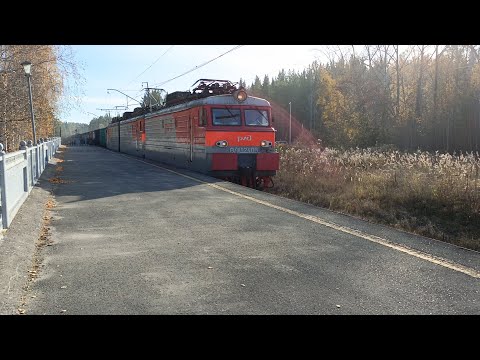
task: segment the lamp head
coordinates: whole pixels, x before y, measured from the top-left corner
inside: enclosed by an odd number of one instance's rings
[[[32,66],[31,62],[27,61],[22,62],[21,64],[24,68],[25,73],[26,75],[30,75],[31,73],[31,64]]]

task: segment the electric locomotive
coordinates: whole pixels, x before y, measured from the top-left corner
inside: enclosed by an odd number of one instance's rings
[[[275,134],[270,103],[265,99],[249,96],[243,87],[237,88],[236,84],[226,80],[201,79],[192,85],[193,91],[179,91],[167,94],[165,103],[152,109],[141,107],[113,119],[106,132],[106,148],[118,151],[203,173],[254,188],[273,187],[273,179],[279,167],[279,154],[275,149]]]

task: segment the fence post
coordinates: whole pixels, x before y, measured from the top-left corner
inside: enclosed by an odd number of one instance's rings
[[[30,192],[30,188],[34,186],[34,170],[33,172],[34,167],[33,151],[32,146],[33,148],[33,142],[30,140],[28,140],[27,143],[27,162],[30,166],[29,167],[29,180],[30,178],[29,186],[29,190]]]
[[[44,165],[43,146],[43,140],[41,137],[38,141],[38,149],[39,165],[40,169],[38,178],[40,178],[41,174],[43,173]]]
[[[39,158],[41,166],[41,169],[39,175],[39,179],[45,168],[44,147],[43,142],[43,138],[40,138],[39,151]]]
[[[1,198],[2,220],[2,226],[5,230],[8,226],[8,210],[7,206],[6,171],[6,160],[5,153],[3,150],[3,144],[0,143],[0,156],[2,157],[2,161],[0,161],[0,180]]]
[[[37,143],[35,147],[35,153],[36,171],[36,180],[38,180],[40,176],[40,140],[37,140]]]
[[[47,166],[49,159],[49,144],[45,138],[44,140],[44,142],[45,146],[44,144],[45,158],[45,167]]]
[[[29,185],[29,187],[33,187],[34,185],[34,180],[35,176],[34,171],[34,160],[33,153],[34,149],[32,148],[33,146],[33,142],[30,140],[28,140],[27,143],[28,150],[28,155],[27,160],[30,159],[30,174],[31,182]]]
[[[26,142],[22,140],[20,143],[19,150],[25,150],[24,157],[26,164],[25,168],[23,168],[23,175],[24,187],[24,191],[28,193],[28,167],[29,169],[28,162],[28,155],[27,144]]]

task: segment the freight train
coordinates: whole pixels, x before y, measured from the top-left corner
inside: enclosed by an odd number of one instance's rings
[[[140,107],[131,112],[126,112],[120,117],[114,117],[108,127],[79,135],[83,142],[94,145],[179,167],[188,169],[241,184],[253,188],[261,189],[273,186],[273,178],[279,168],[279,154],[275,148],[275,134],[270,103],[264,99],[248,95],[245,89],[227,80],[201,79],[192,85],[193,91],[178,91],[167,95],[164,104],[151,107]]]

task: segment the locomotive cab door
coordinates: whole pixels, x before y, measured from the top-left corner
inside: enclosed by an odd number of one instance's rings
[[[198,109],[193,109],[188,118],[189,133],[190,141],[190,152],[189,161],[193,163],[193,148],[195,140],[195,122],[198,121]]]
[[[136,145],[137,155],[141,157],[144,157],[145,149],[145,141],[146,137],[145,130],[145,119],[141,119],[136,122],[136,129],[137,127],[136,136]]]

